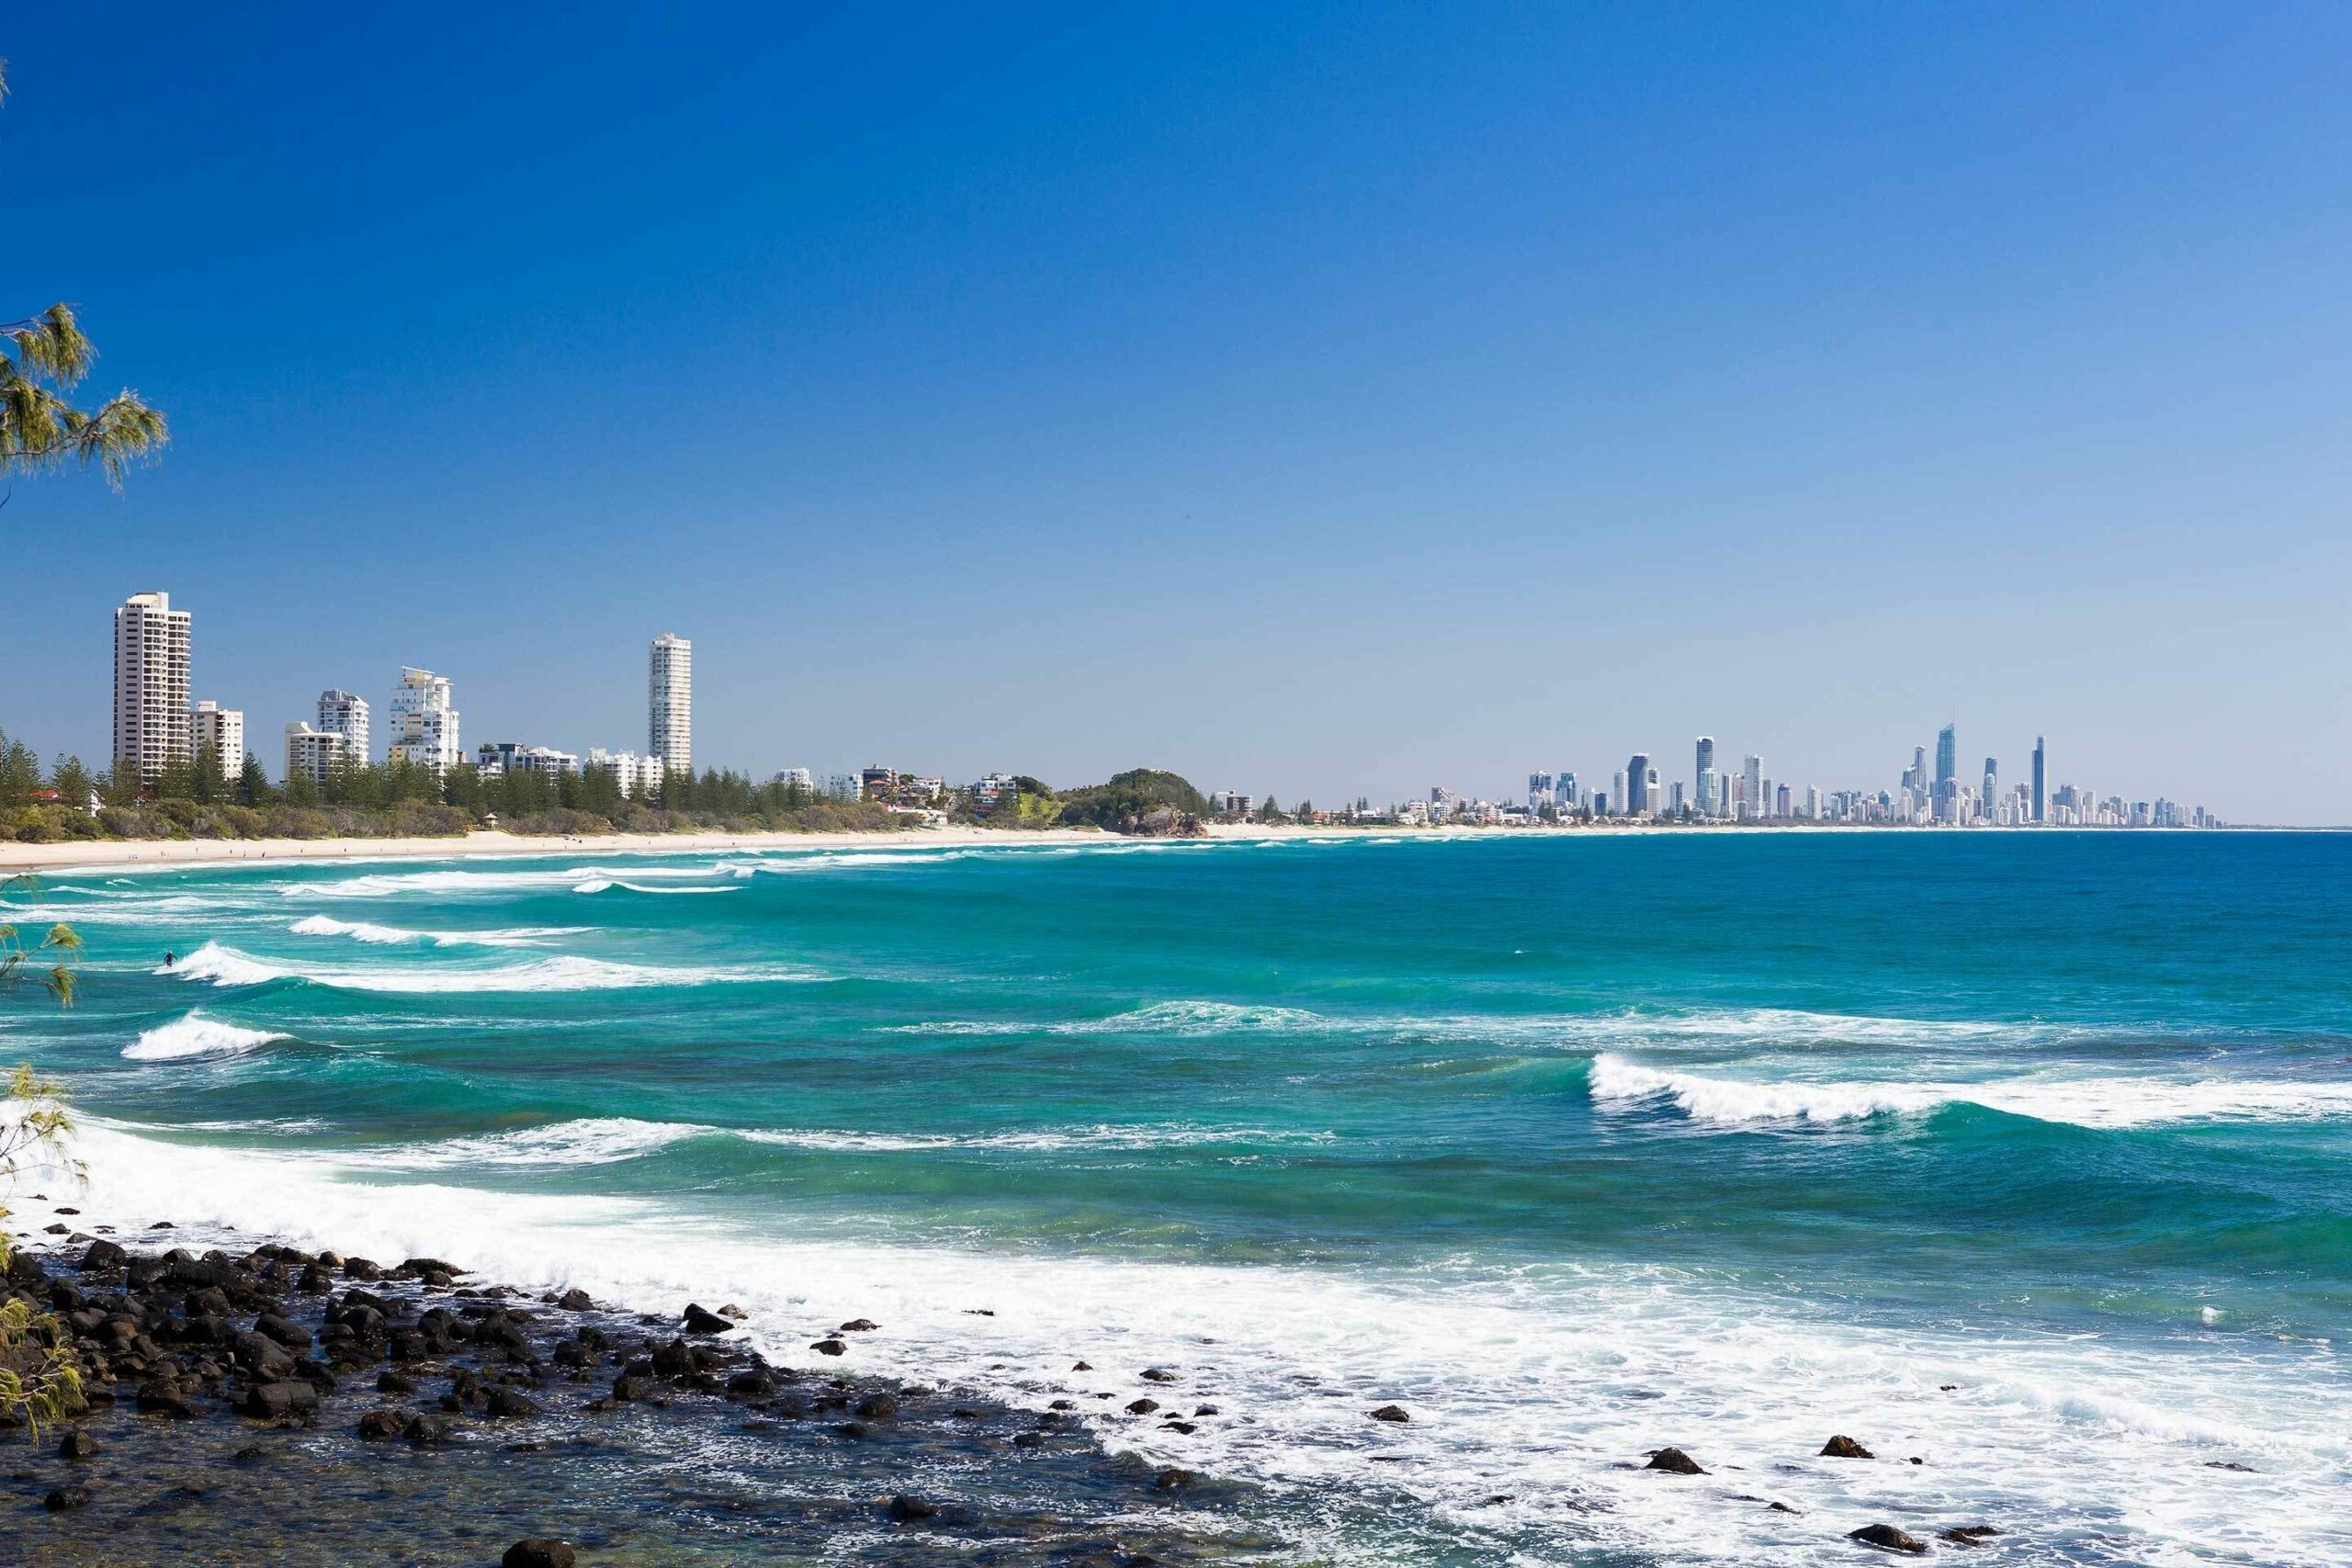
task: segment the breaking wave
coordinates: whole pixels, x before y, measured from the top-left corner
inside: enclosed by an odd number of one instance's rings
[[[154,974],[228,987],[246,987],[289,979],[349,990],[416,994],[565,991],[696,986],[707,984],[821,979],[821,974],[775,965],[710,966],[652,966],[567,954],[491,969],[372,968],[368,969],[295,968],[274,964],[209,941],[173,968],[156,967]]]
[[[324,915],[311,915],[295,922],[287,929],[294,934],[331,936],[339,934],[368,944],[389,945],[427,942],[439,946],[527,947],[540,944],[544,940],[583,932],[587,927],[524,927],[478,931],[415,931],[368,922],[342,920]]]
[[[209,1018],[194,1010],[180,1019],[142,1032],[134,1043],[123,1048],[120,1055],[129,1060],[163,1061],[198,1057],[242,1055],[284,1035],[269,1031],[250,1029]]]

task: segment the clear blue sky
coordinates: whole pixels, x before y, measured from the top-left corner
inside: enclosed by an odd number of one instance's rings
[[[2345,821],[2351,773],[2352,9],[2337,6],[893,7],[582,6],[557,19],[515,8],[123,6],[23,12],[7,20],[8,314],[74,300],[104,352],[96,390],[130,384],[170,413],[175,445],[119,499],[93,477],[18,480],[0,521],[0,725],[48,753],[106,751],[110,606],[154,587],[196,612],[196,693],[243,708],[258,752],[331,683],[382,702],[404,661],[450,674],[472,742],[642,746],[645,641],[670,627],[696,641],[697,759],[758,770],[888,761],[963,777],[1003,766],[1072,784],[1144,762],[1287,799],[1517,790],[1536,765],[1604,775],[1637,749],[1685,777],[1697,732],[1797,784],[1882,786],[1951,716],[1969,768],[1992,752],[2012,778],[2046,731],[2057,777],[2268,821]]]

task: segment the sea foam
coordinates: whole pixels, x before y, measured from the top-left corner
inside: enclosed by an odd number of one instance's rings
[[[128,1060],[160,1061],[242,1055],[283,1035],[273,1032],[247,1028],[206,1017],[202,1012],[193,1010],[178,1020],[146,1030],[119,1054]]]
[[[345,990],[413,994],[575,991],[822,979],[822,975],[782,965],[662,966],[630,964],[568,954],[492,968],[382,966],[367,968],[299,967],[260,960],[237,949],[209,942],[173,968],[158,967],[152,973],[228,987],[248,987],[288,978]]]

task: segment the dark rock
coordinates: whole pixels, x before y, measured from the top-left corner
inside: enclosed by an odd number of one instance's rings
[[[1202,1404],[1197,1406],[1193,1413],[1194,1416],[1212,1416],[1221,1414],[1219,1407],[1210,1404]]]
[[[382,1280],[384,1273],[380,1266],[365,1258],[352,1258],[345,1260],[341,1269],[345,1279],[371,1281]]]
[[[57,1451],[61,1457],[70,1460],[85,1460],[96,1456],[101,1450],[96,1438],[85,1431],[75,1429],[67,1432],[61,1441]]]
[[[195,1419],[202,1414],[175,1381],[158,1377],[141,1386],[136,1396],[136,1406],[141,1412],[165,1414],[175,1419]]]
[[[543,1538],[526,1538],[512,1544],[502,1556],[500,1568],[575,1568],[576,1555],[573,1548],[563,1540]]]
[[[422,1414],[412,1418],[403,1429],[403,1436],[412,1443],[420,1446],[442,1446],[454,1442],[458,1429],[457,1423],[450,1416],[436,1414]]]
[[[541,1414],[541,1406],[512,1387],[499,1386],[489,1390],[485,1407],[488,1415],[493,1418],[509,1419],[528,1418]]]
[[[1885,1524],[1874,1524],[1849,1532],[1848,1539],[1885,1551],[1924,1555],[1928,1550],[1926,1543],[1898,1528]]]
[[[1075,1371],[1089,1371],[1093,1370],[1090,1363],[1081,1359],[1074,1363],[1071,1370]]]
[[[243,1414],[260,1418],[276,1419],[316,1409],[320,1392],[310,1382],[282,1381],[258,1384],[249,1389],[241,1408]]]
[[[892,1520],[902,1523],[934,1518],[940,1511],[937,1505],[908,1494],[899,1494],[890,1500],[886,1512]]]
[[[1179,1381],[1179,1374],[1168,1370],[1155,1367],[1145,1370],[1140,1375],[1141,1380],[1157,1383],[1170,1383]]]
[[[1172,1419],[1163,1423],[1161,1430],[1170,1431],[1188,1436],[1197,1431],[1197,1427],[1193,1422],[1179,1419]]]
[[[388,1370],[379,1375],[377,1382],[378,1393],[402,1397],[416,1393],[417,1384],[413,1379],[403,1373],[395,1371]]]
[[[165,1221],[158,1221],[151,1224],[148,1228],[152,1231],[176,1229],[173,1222]]]
[[[280,1314],[266,1313],[257,1315],[254,1331],[298,1352],[307,1354],[312,1347],[312,1337],[309,1331]]]
[[[851,1320],[841,1325],[836,1332],[865,1332],[876,1330],[880,1325],[870,1319],[861,1317]]]
[[[1131,1402],[1125,1408],[1129,1415],[1147,1415],[1158,1411],[1160,1407],[1159,1402],[1148,1397],[1143,1397]]]
[[[684,1326],[687,1332],[699,1335],[718,1335],[729,1332],[735,1326],[732,1322],[695,1303],[690,1303],[684,1314]]]
[[[593,1310],[594,1304],[592,1299],[584,1291],[575,1288],[568,1291],[556,1301],[555,1304],[568,1311],[582,1312]]]
[[[1163,1491],[1182,1490],[1191,1486],[1195,1479],[1193,1473],[1179,1468],[1170,1467],[1158,1472],[1154,1480],[1155,1488]]]
[[[1871,1450],[1849,1437],[1840,1434],[1832,1436],[1819,1452],[1819,1457],[1832,1457],[1845,1459],[1869,1460],[1875,1457]]]
[[[829,1337],[814,1343],[809,1347],[820,1354],[836,1357],[845,1354],[846,1346],[842,1340]]]
[[[718,1311],[720,1316],[738,1321],[744,1321],[748,1319],[748,1314],[739,1306],[732,1303],[723,1304]]]
[[[1773,1501],[1768,1505],[1768,1511],[1794,1515],[1799,1511],[1783,1502]]]
[[[1371,1418],[1387,1423],[1405,1424],[1410,1421],[1409,1414],[1400,1406],[1391,1404],[1369,1412]]]
[[[71,1227],[62,1223],[57,1223],[44,1227],[44,1234],[55,1235],[68,1235],[71,1232]]]
[[[773,1394],[778,1386],[773,1375],[763,1369],[752,1369],[738,1374],[729,1381],[726,1386],[729,1396],[738,1398],[761,1398]]]
[[[2225,1471],[2247,1473],[2255,1473],[2253,1467],[2236,1461],[2208,1461],[2205,1467]]]
[[[1034,1449],[1043,1447],[1045,1438],[1038,1432],[1025,1431],[1014,1435],[1012,1440],[1013,1447],[1023,1449]]]
[[[1952,1544],[1973,1547],[1983,1544],[1985,1540],[2002,1533],[1996,1527],[1986,1526],[1952,1527],[1939,1533],[1939,1539]]]
[[[83,1271],[104,1271],[125,1268],[128,1262],[128,1254],[120,1246],[111,1241],[100,1240],[92,1243],[86,1250],[79,1266]]]
[[[646,1400],[653,1391],[652,1381],[647,1376],[624,1373],[614,1382],[612,1394],[614,1400],[625,1403]]]
[[[899,1404],[895,1397],[888,1393],[876,1393],[859,1402],[855,1407],[856,1415],[868,1419],[884,1420],[894,1419],[899,1415]]]
[[[51,1512],[63,1512],[78,1509],[88,1505],[93,1497],[90,1489],[83,1485],[70,1484],[52,1489],[44,1496],[43,1506]]]
[[[388,1441],[403,1434],[412,1417],[407,1412],[387,1409],[379,1409],[364,1414],[358,1422],[357,1432],[364,1441]]]
[[[1650,1457],[1646,1469],[1688,1475],[1709,1473],[1685,1452],[1678,1448],[1668,1447],[1658,1450]]]

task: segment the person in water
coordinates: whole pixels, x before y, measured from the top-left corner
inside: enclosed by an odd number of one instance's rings
[[[164,959],[164,967],[168,968],[174,967],[175,963],[175,955],[171,950],[167,950]]]

